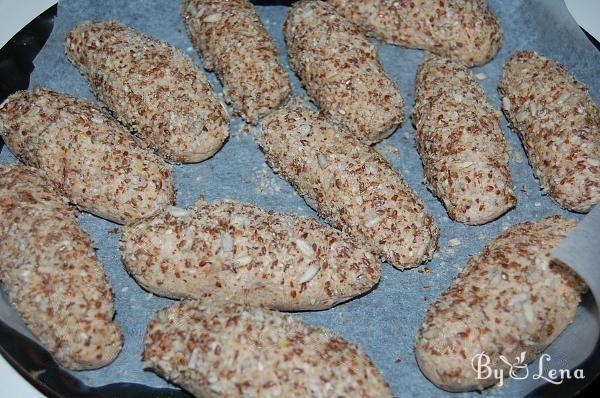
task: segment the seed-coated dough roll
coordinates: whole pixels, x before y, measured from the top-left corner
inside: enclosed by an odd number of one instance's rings
[[[510,124],[518,133],[527,152],[530,162],[544,192],[548,193],[560,206],[572,211],[585,213],[590,211],[600,200],[600,112],[590,95],[587,87],[572,76],[564,66],[550,59],[543,57],[532,51],[517,51],[505,64],[499,86],[503,110]]]
[[[469,70],[456,62],[440,58],[430,58],[421,65],[417,72],[415,105],[412,111],[417,147],[423,161],[425,178],[428,187],[443,203],[451,219],[471,225],[483,224],[499,217],[516,204],[508,161],[508,152],[499,118],[499,113],[489,104],[483,91]]]
[[[508,366],[500,360],[501,354],[512,362],[525,351],[524,364],[532,361],[573,321],[585,284],[571,269],[551,263],[553,250],[575,225],[577,221],[559,216],[550,216],[537,221],[521,223],[492,240],[481,253],[470,258],[465,268],[452,284],[429,309],[416,337],[415,352],[418,363],[425,376],[438,386],[449,391],[465,391],[485,388],[499,382],[493,377],[478,379],[471,360],[475,355],[485,352],[490,358],[489,366],[493,369],[502,369],[508,377]]]
[[[268,34],[252,4],[246,0],[184,0],[182,6],[182,14],[190,39],[201,55],[204,66],[210,70],[215,70],[223,85],[226,100],[249,122],[254,124],[262,117],[281,104],[290,95],[291,87],[288,76],[279,60],[279,53],[274,42]]]
[[[91,240],[79,225],[72,209],[64,198],[55,193],[52,185],[38,170],[22,165],[0,165],[0,278],[12,304],[33,333],[62,366],[78,370],[99,368],[112,362],[119,352],[122,345],[122,337],[119,326],[113,321],[114,311],[113,294],[101,266],[96,258]]]
[[[227,201],[210,204],[201,201],[191,209],[171,208],[163,213],[125,229],[121,244],[124,265],[139,283],[151,292],[172,298],[206,298],[261,305],[280,310],[310,310],[325,309],[368,291],[378,282],[380,273],[379,263],[374,256],[349,237],[334,229],[322,225],[313,219],[299,217],[290,213],[278,213],[261,209],[253,205]]]
[[[405,47],[425,49],[430,52],[457,60],[467,66],[483,65],[493,59],[502,45],[502,32],[498,19],[489,9],[485,0],[414,0],[408,1],[370,0],[329,0],[340,14],[363,28],[367,32],[388,43]]]
[[[320,1],[300,1],[292,7],[285,22],[285,37],[291,66],[299,76],[309,95],[331,120],[343,127],[360,140],[369,144],[377,142],[390,135],[403,121],[403,110],[404,104],[396,83],[392,81],[379,62],[376,48],[354,25],[337,14],[331,5]]]
[[[268,165],[289,181],[310,206],[335,227],[357,238],[397,268],[406,268],[430,260],[437,245],[438,228],[422,202],[397,171],[374,149],[361,143],[356,139],[340,130],[322,115],[309,109],[301,100],[294,98],[286,107],[267,116],[263,121],[259,143],[265,153]]]
[[[145,365],[167,379],[179,385],[196,397],[292,397],[296,398],[314,397],[383,398],[392,397],[392,393],[382,374],[360,348],[328,330],[311,326],[290,315],[246,305],[226,304],[218,302],[204,303],[193,301],[185,301],[159,311],[149,324],[145,335],[142,359]]]
[[[34,91],[20,91],[10,96],[0,107],[0,134],[9,148],[22,162],[39,169],[59,188],[64,195],[81,209],[118,223],[128,223],[155,213],[165,206],[174,203],[174,189],[170,169],[161,159],[143,148],[137,140],[116,121],[98,107],[84,100],[47,89],[39,89]]]
[[[114,22],[86,22],[79,23],[67,36],[65,47],[66,55],[87,79],[97,98],[110,108],[121,122],[137,133],[144,142],[156,150],[162,157],[171,162],[186,163],[200,162],[214,155],[222,146],[228,135],[229,122],[227,112],[204,75],[190,58],[168,43],[152,39],[124,25]]]

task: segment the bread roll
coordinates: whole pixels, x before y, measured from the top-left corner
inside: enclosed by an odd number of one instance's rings
[[[321,1],[308,1],[304,0],[294,4],[290,10],[284,26],[290,64],[301,80],[308,94],[330,119],[367,144],[375,143],[389,136],[404,121],[404,104],[396,83],[392,81],[379,62],[376,47],[352,24],[337,14],[331,5]]]
[[[430,259],[437,246],[438,228],[422,202],[416,194],[406,183],[404,179],[375,149],[363,144],[331,123],[322,115],[310,109],[300,99],[294,99],[286,107],[271,114],[262,121],[262,129],[258,141],[266,156],[267,162],[276,172],[289,181],[308,204],[333,226],[355,237],[395,267],[402,269],[417,265]]]
[[[498,19],[490,10],[485,0],[422,0],[400,1],[378,0],[329,0],[339,13],[361,27],[367,32],[385,42],[405,47],[421,49],[456,60],[469,67],[485,64],[495,57],[502,44],[502,32]]]
[[[86,101],[48,89],[38,89],[34,91],[20,91],[10,96],[0,107],[0,134],[11,151],[23,162],[38,169],[60,189],[61,193],[81,209],[117,223],[129,223],[157,212],[162,208],[173,203],[175,198],[173,182],[170,169],[160,158],[150,153],[116,121],[98,107]]]
[[[521,223],[492,240],[481,253],[471,257],[465,268],[452,284],[429,309],[416,337],[415,348],[416,359],[425,376],[442,389],[453,391],[480,390],[501,381],[492,376],[478,378],[476,373],[477,355],[484,353],[490,358],[487,364],[491,369],[504,370],[504,375],[508,376],[509,366],[502,360],[501,355],[514,365],[524,365],[534,360],[574,319],[585,284],[571,269],[552,263],[552,251],[576,225],[576,221],[559,216],[550,216],[537,221]],[[482,366],[482,376],[488,374]],[[487,362],[482,357],[482,365]]]
[[[149,367],[165,378],[179,385],[196,397],[295,397],[299,398],[312,397],[386,398],[393,397],[389,387],[380,372],[359,347],[350,343],[328,330],[311,326],[289,315],[246,305],[184,301],[158,312],[148,326],[145,336],[142,357],[145,366]]]
[[[240,303],[258,304],[280,310],[310,310],[325,309],[370,290],[379,280],[380,268],[376,258],[351,238],[334,229],[319,224],[316,220],[285,213],[267,211],[252,205],[228,201],[210,203],[200,202],[191,209],[171,208],[163,213],[125,229],[121,242],[121,251],[125,267],[142,286],[154,293],[172,298],[220,299]]]
[[[199,162],[211,157],[221,148],[228,136],[229,118],[223,104],[216,95],[207,79],[190,58],[168,43],[153,39],[119,23],[113,22],[86,22],[81,23],[68,33],[65,43],[65,50],[69,59],[87,79],[93,92],[115,115],[125,125],[137,134],[145,143],[153,148],[166,160],[176,163],[190,163]]]
[[[530,51],[517,51],[504,65],[499,87],[502,98],[502,107],[511,127],[517,131],[526,150],[531,164],[543,191],[562,207],[575,212],[588,213],[600,200],[600,113],[586,86],[574,78],[563,65]]]
[[[488,102],[485,94],[469,70],[456,62],[439,58],[429,58],[418,68],[416,80],[416,101],[412,112],[417,146],[423,162],[426,185],[443,203],[447,210],[449,217],[457,221],[472,225],[484,224],[497,218],[516,205],[516,201],[508,161],[508,151],[498,113]]]
[[[119,326],[112,320],[115,312],[113,294],[102,268],[95,255],[91,240],[78,223],[73,210],[64,198],[56,193],[52,184],[37,170],[26,166],[0,164],[0,264],[0,277],[11,303],[32,332],[61,365],[75,370],[94,369],[110,364],[120,352],[123,341]]]
[[[182,6],[182,16],[191,40],[201,55],[205,67],[216,72],[223,85],[226,100],[250,123],[255,124],[262,117],[285,101],[290,94],[291,86],[287,74],[279,60],[279,53],[274,42],[266,30],[252,4],[246,0],[184,0]]]

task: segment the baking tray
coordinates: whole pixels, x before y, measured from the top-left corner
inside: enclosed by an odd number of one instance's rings
[[[482,227],[468,227],[450,221],[441,206],[421,184],[422,168],[414,146],[411,123],[407,122],[392,137],[377,146],[423,199],[442,229],[439,252],[431,263],[403,273],[384,264],[381,284],[369,295],[326,311],[296,314],[310,323],[327,326],[362,346],[384,372],[398,396],[425,395],[435,396],[444,394],[424,378],[416,367],[412,353],[414,334],[426,309],[449,284],[470,255],[479,251],[492,236],[520,221],[554,213],[572,214],[560,210],[546,197],[541,196],[516,135],[503,125],[511,149],[511,167],[519,197],[519,208],[499,220]],[[117,320],[125,327],[126,347],[114,365],[92,372],[73,372],[60,368],[42,347],[14,329],[0,320],[0,352],[17,370],[46,395],[61,397],[188,397],[150,372],[142,372],[139,357],[141,338],[146,322],[156,309],[167,306],[171,301],[151,296],[138,287],[122,268],[116,249],[115,225],[83,213],[79,220],[97,242],[99,259],[105,266],[117,298]],[[71,27],[67,21],[90,19],[117,19],[155,37],[169,41],[202,64],[187,38],[178,14],[178,2],[138,1],[121,2],[114,0],[98,4],[92,1],[62,2],[56,26],[48,44],[44,47],[58,9],[54,7],[29,24],[0,53],[0,99],[17,89],[40,84],[94,100],[85,82],[62,54],[62,38]],[[285,182],[270,171],[252,137],[253,130],[236,118],[232,124],[230,140],[216,157],[198,165],[174,166],[179,205],[191,205],[201,193],[211,200],[228,197],[255,203],[264,207],[310,215],[315,215]],[[526,5],[524,1],[502,2],[498,0],[489,3],[502,22],[505,32],[505,46],[493,62],[476,70],[489,76],[481,83],[493,105],[499,106],[495,89],[499,75],[497,71],[507,57],[517,48],[533,48],[564,63],[591,88],[593,97],[598,101],[598,76],[587,70],[598,58],[590,55],[593,48],[572,20],[554,20],[557,10],[543,8],[538,0]],[[399,83],[406,103],[406,116],[412,107],[414,87],[414,71],[422,59],[422,51],[380,45],[380,53],[384,66]],[[531,396],[572,396],[584,390],[600,373],[600,349],[597,345],[594,352],[581,366],[587,375],[585,380],[569,380],[559,385],[546,384],[530,392]],[[268,29],[275,38],[286,63],[281,27],[288,1],[255,1]],[[509,34],[505,21],[538,25],[526,36]],[[544,33],[545,29],[564,28],[566,23],[568,29],[553,51]],[[506,388],[487,389],[480,395],[497,396],[514,396],[514,383],[509,382]],[[575,324],[579,323],[593,303],[587,296]],[[140,4],[162,18],[154,22],[140,12]],[[14,161],[0,140],[0,162]],[[457,236],[463,243],[459,248],[449,249],[446,241]],[[306,95],[292,72],[293,91],[299,95]],[[560,55],[568,51],[567,42],[576,47],[565,60]],[[222,90],[214,76],[208,74],[218,92]],[[127,368],[140,368],[134,375],[128,374]],[[31,62],[41,48],[41,55],[35,60],[36,71]],[[3,73],[7,64],[12,73]],[[552,347],[560,346],[562,336]]]

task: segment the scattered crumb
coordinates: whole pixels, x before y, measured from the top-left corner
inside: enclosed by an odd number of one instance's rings
[[[384,145],[380,147],[376,148],[377,149],[379,153],[383,155],[387,153],[390,154],[400,155],[400,149],[397,147],[393,145],[387,144],[389,145]]]
[[[231,135],[237,140],[239,141],[242,136],[246,136],[252,133],[254,127],[243,120],[242,121],[239,127],[239,128],[233,130]]]
[[[539,202],[535,202],[534,205],[536,207],[541,207],[541,203]]]
[[[521,153],[513,150],[513,157],[516,163],[523,163],[523,157]]]
[[[425,285],[423,286],[422,287],[422,288],[427,289],[431,288],[431,286],[429,285]]]
[[[203,176],[198,176],[194,179],[198,182],[201,181],[203,178]]]
[[[186,51],[189,52],[193,52],[194,51],[193,46],[192,48],[191,46],[187,48]]]
[[[488,76],[484,73],[476,73],[475,76],[477,79],[481,81],[486,79],[487,77]]]
[[[268,167],[269,166],[263,165],[261,169],[257,171],[257,182],[256,193],[265,195],[272,194],[280,192],[281,189],[277,183],[277,180]]]
[[[462,242],[457,238],[453,238],[448,241],[448,247],[455,247],[460,246]]]
[[[456,263],[455,263],[451,266],[454,268],[458,270],[461,270],[462,268],[462,266],[460,264]]]
[[[527,192],[527,191],[524,185],[522,185],[520,189],[521,192],[526,194]]]
[[[394,362],[396,363],[400,363],[401,362],[401,358],[399,357],[397,357]]]
[[[484,239],[486,238],[485,234],[482,232],[480,232],[479,235],[479,239],[483,240]]]
[[[424,268],[420,268],[417,272],[421,273],[422,274],[429,274],[431,273],[431,269],[427,267],[422,267]]]
[[[129,288],[127,287],[123,287],[121,290],[121,292],[125,293],[126,292],[127,292]]]
[[[108,232],[108,234],[117,234],[119,231],[119,227],[115,227],[111,229]]]

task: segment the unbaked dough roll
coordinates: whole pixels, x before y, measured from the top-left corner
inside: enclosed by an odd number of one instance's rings
[[[22,165],[0,165],[0,278],[12,304],[33,333],[61,365],[78,370],[99,368],[112,362],[120,351],[123,340],[118,324],[112,320],[115,312],[113,294],[101,266],[96,257],[92,242],[77,222],[74,211],[68,204],[66,199],[55,193],[53,185],[38,170]]]
[[[478,378],[474,365],[481,359],[482,375],[488,374],[483,363],[492,369],[501,370],[508,376],[509,366],[502,360],[501,355],[515,365],[523,365],[532,361],[574,320],[581,295],[585,289],[585,284],[571,269],[551,262],[554,249],[576,225],[576,221],[559,216],[550,216],[537,221],[521,223],[493,239],[480,254],[471,257],[465,268],[452,284],[429,309],[416,337],[415,348],[416,359],[425,376],[438,386],[449,391],[481,390],[500,381],[493,376]],[[483,353],[489,358],[489,363],[483,356],[477,357]]]
[[[360,240],[391,264],[401,269],[417,265],[430,259],[436,248],[439,231],[434,221],[417,195],[406,183],[404,179],[375,149],[363,144],[331,123],[322,115],[308,108],[304,102],[295,97],[286,107],[271,114],[263,120],[259,143],[265,153],[268,165],[290,182],[310,206],[314,209],[333,226],[344,231]]]
[[[467,66],[483,65],[493,59],[502,45],[502,31],[497,17],[490,11],[485,0],[402,0],[398,1],[382,0],[329,0],[340,14],[362,27],[367,32],[388,43],[405,47],[425,49],[430,52],[457,60]]]
[[[354,25],[337,14],[331,5],[324,2],[303,0],[297,3],[291,8],[285,23],[285,36],[291,66],[299,76],[309,95],[331,120],[343,127],[360,140],[369,144],[377,142],[390,135],[403,121],[404,104],[396,83],[392,81],[379,62],[376,48]]]
[[[184,0],[182,6],[182,16],[191,40],[201,55],[204,66],[210,70],[215,70],[223,85],[226,100],[249,122],[254,124],[262,117],[281,104],[290,95],[291,87],[287,74],[279,60],[279,53],[273,41],[266,30],[252,4],[246,0]]]
[[[380,265],[373,255],[348,236],[313,219],[300,217],[290,213],[267,211],[253,205],[229,201],[210,203],[200,201],[191,209],[170,208],[161,214],[126,228],[121,241],[121,251],[125,267],[139,283],[151,292],[173,298],[217,299],[240,303],[257,304],[280,310],[312,310],[325,309],[368,291],[379,281]]]
[[[517,131],[526,150],[531,164],[543,190],[561,206],[569,210],[585,213],[590,211],[600,200],[600,113],[586,86],[574,78],[564,66],[550,59],[543,57],[532,51],[517,51],[505,64],[499,86],[503,110],[512,128]]]
[[[81,209],[118,223],[129,223],[155,213],[174,202],[175,196],[171,170],[159,157],[147,151],[127,130],[100,108],[87,101],[48,89],[37,89],[33,91],[20,91],[10,96],[0,107],[0,134],[11,151],[23,162],[38,169],[57,186],[66,197]]]
[[[498,218],[516,204],[508,161],[508,152],[499,118],[500,114],[487,102],[485,94],[469,70],[456,62],[436,57],[425,61],[417,71],[415,105],[412,111],[417,147],[423,161],[425,180],[429,188],[443,203],[451,219],[471,225],[483,224]]]
[[[360,348],[329,330],[312,326],[290,315],[251,306],[219,302],[185,301],[159,311],[149,324],[144,339],[142,358],[145,365],[167,379],[179,385],[196,397],[209,398],[274,397],[297,398],[315,397],[392,398],[392,393],[382,374]]]
[[[212,156],[221,148],[228,136],[229,119],[226,109],[203,74],[190,58],[168,43],[153,39],[119,23],[113,22],[92,22],[87,21],[79,24],[66,36],[65,49],[67,56],[87,79],[97,98],[113,111],[116,117],[169,162],[186,163],[200,162]]]

